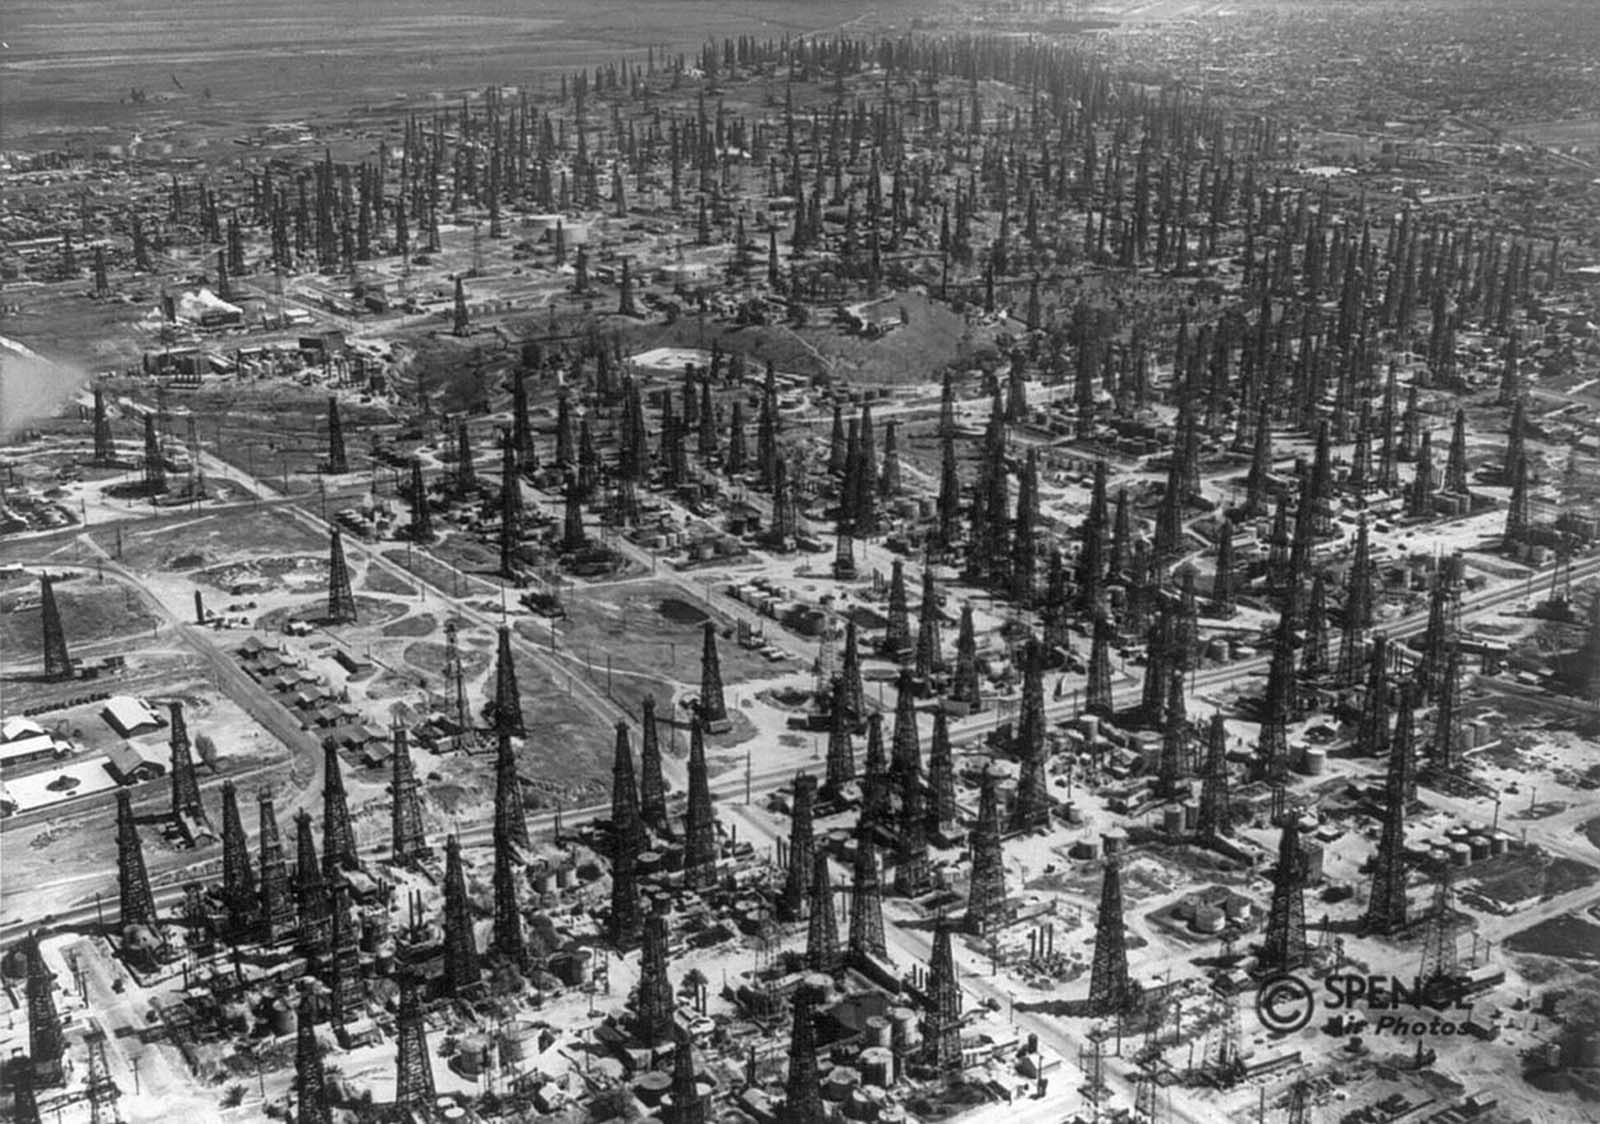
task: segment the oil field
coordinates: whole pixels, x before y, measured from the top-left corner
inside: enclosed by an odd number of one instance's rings
[[[1259,0],[842,6],[710,1],[518,11],[463,1],[348,11],[295,4],[26,3],[5,17],[0,94],[0,1120],[87,1121],[992,1122],[1561,1123],[1600,1119],[1600,81],[1600,10],[1585,0]]]

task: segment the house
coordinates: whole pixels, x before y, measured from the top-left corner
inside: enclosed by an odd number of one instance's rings
[[[106,769],[117,783],[123,785],[132,785],[159,778],[167,772],[167,754],[153,747],[137,743],[123,742],[112,747],[107,756]]]
[[[106,722],[124,739],[159,730],[164,724],[143,700],[125,696],[116,696],[108,700],[101,713]]]
[[[30,718],[19,716],[14,716],[5,719],[0,725],[0,742],[7,743],[37,736],[45,733],[44,728]]]
[[[47,733],[41,731],[35,734],[0,741],[0,771],[8,770],[38,761],[65,756],[71,747],[66,744],[57,742]]]

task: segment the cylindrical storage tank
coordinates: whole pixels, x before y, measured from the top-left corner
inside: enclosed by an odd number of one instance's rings
[[[870,1122],[876,1120],[878,1108],[877,1104],[870,1098],[864,1089],[858,1087],[851,1092],[846,1103],[845,1114],[853,1120]]]
[[[452,1095],[447,1094],[443,1094],[436,1097],[435,1103],[437,1112],[441,1113],[457,1104],[456,1098]]]
[[[1309,776],[1319,776],[1324,774],[1327,761],[1327,753],[1325,749],[1318,747],[1307,747],[1304,752],[1303,759],[1304,772]]]
[[[1496,831],[1490,837],[1491,854],[1498,856],[1506,853],[1509,848],[1510,837],[1506,832]]]
[[[1470,846],[1464,842],[1449,844],[1450,861],[1453,866],[1464,867],[1470,865],[1472,859]]]
[[[661,870],[663,862],[663,857],[660,852],[648,850],[640,853],[637,859],[637,873],[642,876],[654,874]]]
[[[1209,905],[1201,905],[1196,908],[1194,917],[1190,924],[1192,929],[1196,932],[1204,934],[1213,934],[1220,933],[1224,927],[1225,922],[1223,910],[1215,906]]]
[[[272,1032],[275,1036],[287,1035],[295,1032],[297,1024],[294,1009],[286,999],[280,997],[273,1000],[268,1017]]]
[[[896,1104],[887,1104],[881,1108],[878,1114],[879,1124],[905,1124],[907,1117],[906,1109]]]
[[[533,891],[541,896],[552,892],[554,885],[554,876],[550,871],[546,870],[531,874],[531,880]]]
[[[1173,915],[1180,920],[1188,921],[1193,919],[1196,907],[1195,901],[1187,897],[1179,900],[1172,907]]]
[[[1183,831],[1183,812],[1181,808],[1169,806],[1163,812],[1163,829],[1169,835],[1180,835]]]
[[[862,1051],[859,1061],[863,1084],[883,1088],[891,1087],[894,1077],[894,1058],[891,1050],[886,1046],[875,1046]],[[888,1028],[887,1020],[884,1020],[884,1031],[887,1038]]]
[[[865,1020],[864,1029],[865,1039],[870,1048],[885,1048],[892,1046],[892,1028],[890,1020],[883,1016],[870,1016]],[[865,1058],[867,1051],[863,1051],[863,1058]]]
[[[440,1116],[442,1120],[449,1122],[465,1121],[468,1117],[465,1109],[458,1105],[451,1105],[441,1111]]]
[[[651,1107],[659,1105],[663,1097],[671,1087],[672,1079],[669,1073],[659,1070],[652,1070],[644,1073],[634,1082],[633,1091],[642,1103]]]
[[[555,874],[557,887],[562,890],[570,888],[574,884],[575,870],[571,865],[564,865],[557,868]]]
[[[1092,839],[1083,839],[1076,845],[1076,849],[1081,853],[1081,857],[1087,860],[1097,860],[1100,855],[1100,842]]]
[[[920,1043],[920,1027],[916,1011],[908,1007],[897,1007],[890,1010],[893,1044],[896,1049],[909,1050]]]
[[[1196,830],[1198,821],[1198,805],[1191,801],[1186,801],[1182,806],[1183,825],[1185,833]]]
[[[1084,821],[1084,815],[1081,807],[1074,803],[1067,803],[1065,811],[1066,819],[1069,825],[1074,826],[1081,826]]]
[[[1470,830],[1465,825],[1456,825],[1447,829],[1445,833],[1446,837],[1452,844],[1457,843],[1465,842],[1470,834]]]
[[[451,1060],[451,1067],[463,1077],[476,1081],[482,1072],[488,1050],[489,1042],[487,1038],[481,1035],[468,1035],[460,1040],[457,1054]]]
[[[828,1072],[822,1083],[822,1094],[825,1100],[836,1103],[843,1103],[847,1101],[851,1092],[859,1084],[859,1072],[850,1067],[837,1066]]]
[[[1214,639],[1206,645],[1205,651],[1207,658],[1215,662],[1225,662],[1228,654],[1227,643],[1221,639]]]
[[[1122,853],[1125,847],[1126,837],[1118,833],[1108,833],[1103,837],[1104,850],[1107,855],[1118,855]]]
[[[1224,913],[1229,921],[1248,921],[1252,913],[1251,902],[1242,898],[1230,898],[1224,905]]]
[[[1480,862],[1491,856],[1491,844],[1489,839],[1483,835],[1475,834],[1468,837],[1466,842],[1470,849],[1472,862]]]
[[[1086,741],[1092,743],[1100,735],[1100,717],[1095,715],[1084,715],[1080,720],[1080,726],[1085,736]]]

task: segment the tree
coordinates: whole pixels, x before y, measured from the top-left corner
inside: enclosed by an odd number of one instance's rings
[[[197,753],[203,763],[215,773],[218,767],[218,751],[213,739],[208,734],[202,733],[195,738],[194,746]]]

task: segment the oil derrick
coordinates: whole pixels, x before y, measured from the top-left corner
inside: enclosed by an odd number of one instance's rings
[[[521,790],[521,784],[517,762],[509,732],[502,729],[497,736],[495,804],[494,811],[494,835],[496,840],[524,850],[528,849],[530,842]]]
[[[1524,543],[1528,535],[1530,515],[1529,476],[1528,462],[1525,454],[1519,454],[1510,469],[1512,486],[1502,544],[1503,549],[1513,550]]]
[[[93,463],[100,467],[108,467],[116,461],[116,453],[106,407],[103,388],[96,386],[93,392],[94,403],[93,410],[93,434],[94,448]]]
[[[1290,567],[1289,505],[1287,495],[1281,495],[1274,509],[1268,544],[1267,575],[1269,588],[1276,593],[1285,590],[1295,578]]]
[[[466,495],[476,490],[478,483],[475,468],[468,424],[463,420],[458,423],[457,429],[455,487],[458,494]]]
[[[909,669],[902,667],[896,685],[896,704],[889,765],[889,777],[903,813],[899,822],[903,829],[905,809],[912,800],[919,801],[922,783],[922,764],[913,683]]]
[[[444,902],[444,983],[449,994],[459,998],[473,989],[480,981],[480,968],[458,838],[453,834],[447,837],[443,893]]]
[[[1502,481],[1514,481],[1515,465],[1526,455],[1525,432],[1526,434],[1525,401],[1520,396],[1514,404],[1508,426],[1507,444],[1502,461]]]
[[[932,882],[926,826],[926,811],[920,780],[905,787],[895,838],[893,890],[900,897],[915,897],[925,892]]]
[[[325,1084],[324,1068],[314,1026],[317,1011],[310,990],[302,990],[297,1012],[298,1023],[295,1068],[296,1124],[333,1124]]]
[[[265,941],[275,944],[296,930],[295,904],[291,896],[285,857],[272,797],[263,791],[258,797],[260,855],[259,859],[260,887],[259,913],[263,926]]]
[[[462,277],[458,275],[454,279],[453,310],[453,322],[452,333],[458,337],[467,337],[471,332],[469,314]]]
[[[11,1067],[11,1076],[13,1092],[12,1119],[18,1124],[41,1124],[41,1116],[34,1087],[35,1081],[34,1064],[30,1058],[23,1056],[13,1060]]]
[[[1108,716],[1113,712],[1113,698],[1111,686],[1110,650],[1112,627],[1103,613],[1097,613],[1093,621],[1091,647],[1085,697],[1084,712],[1095,715]]]
[[[646,825],[661,835],[670,835],[665,783],[662,772],[662,757],[653,696],[646,696],[642,703],[639,802],[639,814]]]
[[[1417,669],[1417,679],[1425,697],[1431,698],[1437,690],[1439,678],[1443,670],[1447,650],[1459,632],[1459,582],[1462,564],[1459,554],[1440,561],[1430,594],[1430,610]]]
[[[893,562],[889,593],[887,626],[881,651],[884,656],[897,662],[903,662],[912,652],[912,638],[910,630],[908,597],[904,574],[903,562],[897,558]]]
[[[1290,1089],[1285,1116],[1285,1124],[1310,1124],[1310,1107],[1309,1102],[1311,1085],[1308,1080],[1302,1078],[1295,1081]]]
[[[1461,769],[1461,646],[1452,643],[1445,657],[1445,671],[1438,681],[1438,698],[1434,707],[1434,744],[1430,749],[1429,764],[1433,771],[1442,775]]]
[[[29,1065],[32,1071],[32,1083],[35,1087],[55,1085],[64,1081],[63,1064],[65,1041],[59,1016],[54,1002],[55,976],[44,963],[38,933],[30,933],[23,942],[26,965],[26,988],[28,1023]]]
[[[432,543],[435,537],[431,522],[431,513],[420,458],[413,458],[411,464],[411,518],[409,532],[411,540],[420,543]]]
[[[131,798],[126,790],[120,789],[116,792],[117,808],[117,833],[120,915],[120,924],[123,931],[134,924],[154,928],[158,919],[142,850],[142,845],[132,811]]]
[[[805,964],[807,971],[833,974],[839,967],[838,931],[829,866],[825,856],[819,856],[814,864],[809,892],[807,941],[805,953]]]
[[[877,482],[879,494],[886,499],[898,498],[902,490],[902,475],[898,448],[897,421],[891,420],[884,425],[884,450],[881,468]]]
[[[516,472],[515,455],[511,442],[502,440],[502,455],[500,497],[500,522],[498,538],[499,560],[499,572],[502,577],[511,578],[515,576],[516,553],[522,538],[523,507],[519,480]]]
[[[832,682],[832,701],[824,787],[825,794],[835,795],[855,779],[855,768],[851,729],[852,723],[846,709],[846,691],[844,677],[835,675]]]
[[[684,872],[686,885],[695,889],[709,887],[715,883],[717,854],[715,818],[710,795],[702,724],[697,720],[691,725],[688,764],[688,803],[685,822]]]
[[[1174,631],[1174,617],[1169,606],[1163,606],[1158,618],[1148,629],[1146,640],[1146,661],[1141,693],[1140,714],[1145,722],[1158,728],[1163,727],[1170,675],[1176,668],[1172,658]]]
[[[1415,799],[1417,794],[1417,765],[1415,719],[1417,692],[1415,683],[1409,679],[1400,683],[1394,729],[1390,753],[1390,769],[1402,769],[1403,798],[1408,802]]]
[[[169,742],[171,758],[172,792],[172,813],[175,818],[187,816],[198,818],[204,816],[198,782],[192,758],[191,747],[181,702],[170,702],[170,727]]]
[[[850,521],[842,509],[837,521],[835,554],[832,571],[834,579],[840,581],[852,581],[857,577],[857,571],[853,549],[853,538]]]
[[[1060,548],[1052,548],[1049,557],[1045,587],[1040,608],[1041,626],[1045,648],[1048,653],[1066,653],[1071,647],[1070,626],[1072,622],[1066,566]]]
[[[1326,583],[1323,574],[1319,571],[1313,580],[1305,621],[1305,637],[1302,649],[1300,671],[1303,676],[1309,679],[1319,678],[1329,670],[1329,643],[1327,621],[1327,606]]]
[[[497,819],[493,851],[493,923],[490,948],[496,957],[520,967],[526,964],[527,950],[518,891],[518,869],[514,843],[499,831],[499,798],[497,793]]]
[[[846,623],[845,641],[840,674],[844,684],[844,712],[854,727],[858,727],[865,715],[864,696],[859,649],[858,629],[853,619]]]
[[[672,1077],[670,1089],[670,1111],[667,1117],[668,1124],[708,1124],[709,1094],[702,1093],[697,1081],[691,1036],[685,1031],[679,1030],[676,1035]]]
[[[496,733],[509,737],[524,737],[526,733],[523,720],[520,692],[511,645],[511,632],[509,626],[502,624],[498,629],[497,652],[495,674],[495,691],[493,703],[492,725]]]
[[[1359,517],[1354,551],[1348,575],[1343,616],[1338,671],[1338,678],[1341,683],[1351,685],[1358,681],[1362,673],[1367,631],[1371,626],[1373,614],[1372,595],[1372,572],[1368,526],[1365,514]]]
[[[1308,519],[1309,537],[1326,537],[1332,533],[1333,525],[1331,500],[1333,491],[1329,422],[1325,419],[1318,423],[1317,436],[1311,472],[1301,499],[1308,509],[1301,517]],[[1309,562],[1309,551],[1305,561]]]
[[[1390,754],[1387,769],[1380,839],[1374,856],[1371,894],[1364,920],[1366,931],[1389,935],[1402,930],[1407,924],[1405,833],[1406,806],[1410,797],[1408,790],[1414,784],[1409,737],[1402,735],[1398,725],[1394,749]],[[1413,694],[1410,683],[1402,687],[1400,709],[1403,726],[1409,729]]]
[[[1129,977],[1120,873],[1120,857],[1112,852],[1106,858],[1093,947],[1087,1013],[1096,1018],[1118,1015],[1130,1009],[1138,1001],[1135,987]]]
[[[941,920],[936,923],[928,986],[929,1010],[923,1021],[923,1034],[927,1047],[927,1062],[947,1081],[958,1079],[962,1069],[961,1032],[961,999],[954,960],[950,927]]]
[[[513,401],[512,422],[513,445],[519,470],[530,473],[538,468],[538,458],[529,413],[529,406],[525,375],[521,370],[512,372],[511,381]]]
[[[867,718],[867,737],[862,784],[862,803],[859,818],[859,828],[863,833],[874,834],[878,828],[888,828],[892,813],[891,787],[882,738],[882,715],[875,712]]]
[[[828,471],[831,475],[842,478],[849,468],[845,426],[842,403],[836,399],[833,410],[829,449]]]
[[[1459,972],[1458,921],[1453,902],[1453,873],[1448,866],[1441,866],[1437,872],[1434,897],[1424,928],[1420,978],[1426,983],[1457,977]]]
[[[1303,478],[1295,513],[1286,580],[1280,592],[1284,611],[1298,626],[1302,618],[1304,581],[1311,570],[1315,520],[1315,504],[1311,477]]]
[[[783,1104],[776,1114],[777,1124],[822,1124],[825,1119],[822,1102],[820,1073],[818,1067],[814,1021],[815,1009],[819,999],[818,990],[804,981],[794,994],[791,1005],[793,1018],[789,1052],[789,1064]]]
[[[1232,821],[1230,801],[1230,778],[1227,757],[1227,735],[1225,719],[1220,711],[1213,714],[1208,733],[1207,748],[1197,820],[1197,834],[1202,841],[1214,840],[1232,834]]]
[[[1226,976],[1213,981],[1210,994],[1211,1013],[1215,1028],[1207,1042],[1204,1068],[1211,1081],[1220,1088],[1230,1088],[1241,1080],[1246,1072],[1243,1060],[1243,1037],[1236,986]]]
[[[1172,453],[1166,482],[1156,514],[1153,550],[1157,562],[1164,565],[1173,561],[1183,554],[1183,526],[1184,498],[1182,487],[1183,465],[1179,450],[1176,446]],[[1184,441],[1180,432],[1179,445]]]
[[[145,417],[143,476],[146,493],[152,495],[163,493],[167,490],[166,470],[157,429],[157,421],[155,413],[147,413]]]
[[[225,781],[222,786],[223,898],[227,909],[229,930],[236,935],[243,934],[251,928],[255,919],[257,899],[256,885],[245,833],[239,811],[235,786],[232,781]]]
[[[325,873],[331,878],[336,871],[352,870],[359,866],[359,859],[342,776],[342,767],[335,742],[330,737],[324,743],[323,816],[323,858]]]
[[[1043,682],[1043,660],[1039,642],[1030,636],[1024,643],[1021,655],[1023,679],[1014,753],[1019,762],[1019,777],[1009,825],[1012,831],[1029,831],[1049,825],[1050,811],[1047,772],[1049,752],[1046,740]]]
[[[1390,730],[1388,706],[1387,639],[1381,632],[1373,638],[1362,714],[1358,728],[1357,739],[1358,754],[1369,757],[1382,756],[1389,752]]]
[[[635,856],[646,848],[645,826],[641,817],[639,798],[635,777],[629,732],[626,722],[618,721],[615,728],[615,740],[611,812],[611,829],[617,853],[628,852]]]
[[[1005,878],[1003,846],[1001,836],[997,782],[994,773],[986,767],[981,780],[978,814],[972,839],[972,870],[967,903],[966,925],[969,930],[980,935],[992,934],[1005,920]]]
[[[295,815],[297,844],[294,886],[299,947],[313,967],[320,965],[328,955],[330,936],[330,902],[322,868],[317,859],[312,829],[312,817],[301,810]]]
[[[1300,841],[1298,824],[1291,815],[1281,818],[1281,831],[1278,861],[1272,877],[1273,889],[1265,932],[1265,942],[1261,949],[1259,962],[1262,969],[1275,972],[1292,972],[1304,966],[1307,956],[1304,907],[1305,863]]]
[[[930,832],[941,836],[946,835],[954,829],[957,819],[957,809],[955,785],[955,767],[949,734],[947,717],[943,709],[935,709],[931,747],[929,756],[927,824]]]
[[[715,733],[725,732],[729,725],[716,638],[716,625],[708,620],[704,625],[704,635],[701,665],[701,685],[698,709],[698,722],[706,732]]]
[[[877,481],[878,465],[874,445],[874,431],[870,405],[864,405],[860,421],[860,433],[851,506],[851,517],[855,534],[864,539],[870,539],[878,533],[877,497]]]
[[[1107,531],[1107,488],[1108,466],[1104,458],[1096,461],[1090,505],[1082,530],[1082,547],[1077,560],[1077,605],[1086,613],[1094,612],[1103,595],[1106,572],[1105,555],[1105,539]]]
[[[331,533],[327,620],[332,624],[354,623],[357,619],[357,610],[351,584],[351,580],[342,545],[342,533],[338,527],[333,527]]]
[[[1466,419],[1464,409],[1458,408],[1454,420],[1451,441],[1448,449],[1442,482],[1442,491],[1463,497],[1469,494],[1466,436]]]
[[[325,472],[336,475],[347,473],[349,470],[339,406],[337,397],[330,395],[328,401],[328,455]]]
[[[1173,670],[1168,676],[1168,690],[1158,775],[1158,791],[1165,798],[1171,800],[1186,798],[1189,793],[1190,732],[1184,700],[1185,694],[1185,680],[1182,671]]]
[[[645,917],[635,1015],[635,1028],[638,1040],[648,1045],[664,1042],[673,1035],[673,991],[667,970],[668,926],[666,914],[656,908]]]
[[[781,920],[796,921],[804,918],[817,858],[813,830],[813,809],[817,784],[815,776],[801,772],[795,778],[786,878],[778,909]]]
[[[63,679],[72,676],[73,663],[69,655],[58,605],[53,590],[53,579],[47,574],[41,574],[41,614],[43,637],[44,673],[47,679]]]
[[[424,1024],[419,981],[410,972],[401,972],[399,980],[399,1004],[397,1018],[396,1106],[404,1110],[425,1112],[431,1109],[435,1096],[435,1086]]]
[[[1216,613],[1224,618],[1233,616],[1237,612],[1235,568],[1236,564],[1233,540],[1234,528],[1231,520],[1224,519],[1218,533],[1218,543],[1215,562],[1215,574],[1212,592],[1212,600]]]
[[[359,964],[359,922],[351,915],[351,901],[348,883],[342,877],[333,882],[331,915],[329,928],[332,955],[328,962],[326,983],[330,992],[333,1024],[340,1027],[359,1017],[365,999]]]
[[[433,854],[427,843],[423,824],[420,789],[411,758],[406,730],[397,724],[391,733],[393,749],[390,786],[392,861],[399,866],[417,869],[423,860]]]
[[[1396,367],[1391,363],[1386,381],[1380,416],[1380,430],[1382,437],[1378,461],[1376,485],[1379,490],[1392,493],[1398,489],[1398,479],[1397,466],[1399,438],[1398,418],[1396,408]]]
[[[859,964],[874,958],[881,960],[887,956],[882,913],[882,890],[874,843],[868,830],[858,830],[850,902],[848,938],[848,955],[852,963]]]
[[[1416,462],[1415,474],[1407,495],[1406,514],[1414,518],[1425,518],[1433,514],[1433,476],[1431,446],[1431,433],[1423,432]]]
[[[980,678],[977,663],[977,649],[972,609],[969,603],[963,606],[958,631],[955,671],[950,690],[950,700],[966,705],[968,713],[976,713],[982,709]]]
[[[1198,603],[1196,591],[1197,573],[1193,565],[1184,563],[1177,572],[1179,583],[1179,598],[1173,619],[1170,657],[1173,668],[1185,672],[1196,668],[1199,657]]]
[[[1281,622],[1276,636],[1268,674],[1256,757],[1258,775],[1273,782],[1281,781],[1289,768],[1287,732],[1294,683],[1292,637],[1286,621]]]
[[[1024,460],[1019,481],[1018,496],[1011,548],[1010,569],[1010,593],[1017,602],[1025,606],[1033,602],[1036,590],[1037,565],[1038,487],[1038,467],[1036,450],[1030,448]]]
[[[948,551],[953,549],[959,537],[960,492],[961,488],[953,436],[946,432],[941,437],[941,465],[939,490],[937,500],[937,526],[936,541],[941,550]]]

